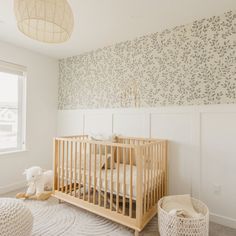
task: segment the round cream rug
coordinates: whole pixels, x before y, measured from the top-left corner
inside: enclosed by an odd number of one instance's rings
[[[52,198],[47,201],[38,201],[28,200],[24,201],[31,211],[34,217],[33,236],[88,236],[92,235],[115,236],[125,236],[134,235],[134,231],[128,228],[104,218],[79,208],[66,203],[58,204],[58,200]],[[157,230],[157,217],[155,217],[146,227],[141,234],[143,236],[151,236],[158,235]]]

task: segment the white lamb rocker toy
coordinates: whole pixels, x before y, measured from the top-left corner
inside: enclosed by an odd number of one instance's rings
[[[26,179],[28,183],[28,188],[26,192],[27,193],[17,193],[16,198],[32,199],[39,200],[46,200],[50,197],[52,192],[53,178],[53,171],[49,170],[47,171],[43,171],[42,167],[35,166],[29,168],[25,170],[23,174],[26,175]]]

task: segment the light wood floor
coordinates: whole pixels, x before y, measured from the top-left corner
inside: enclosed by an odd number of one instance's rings
[[[210,223],[210,232],[209,236],[236,236],[236,229],[234,229],[227,227],[211,222]],[[0,195],[0,197],[15,197],[16,193],[24,191],[25,190],[20,189],[3,195]],[[157,236],[160,235],[156,232],[150,232],[146,233],[144,232],[140,235],[145,236]]]

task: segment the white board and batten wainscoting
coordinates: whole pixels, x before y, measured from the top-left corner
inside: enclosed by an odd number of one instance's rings
[[[67,110],[58,110],[58,135],[89,134],[93,133],[102,134],[118,134],[132,136],[165,138],[169,140],[169,194],[178,194],[191,193],[194,197],[199,198],[207,204],[211,213],[211,220],[231,227],[236,228],[236,104],[231,105],[216,105],[176,107],[143,108],[135,109],[130,108],[116,109]]]

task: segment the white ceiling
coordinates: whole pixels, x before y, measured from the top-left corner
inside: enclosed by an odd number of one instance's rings
[[[13,9],[13,0],[0,0],[0,40],[44,54],[57,58],[61,58],[76,55],[99,48],[147,34],[159,31],[179,25],[190,23],[194,20],[215,15],[219,15],[227,11],[236,9],[236,0],[69,0],[73,10],[75,23],[74,31],[70,40],[62,44],[54,45],[37,42],[28,38],[17,30]]]

